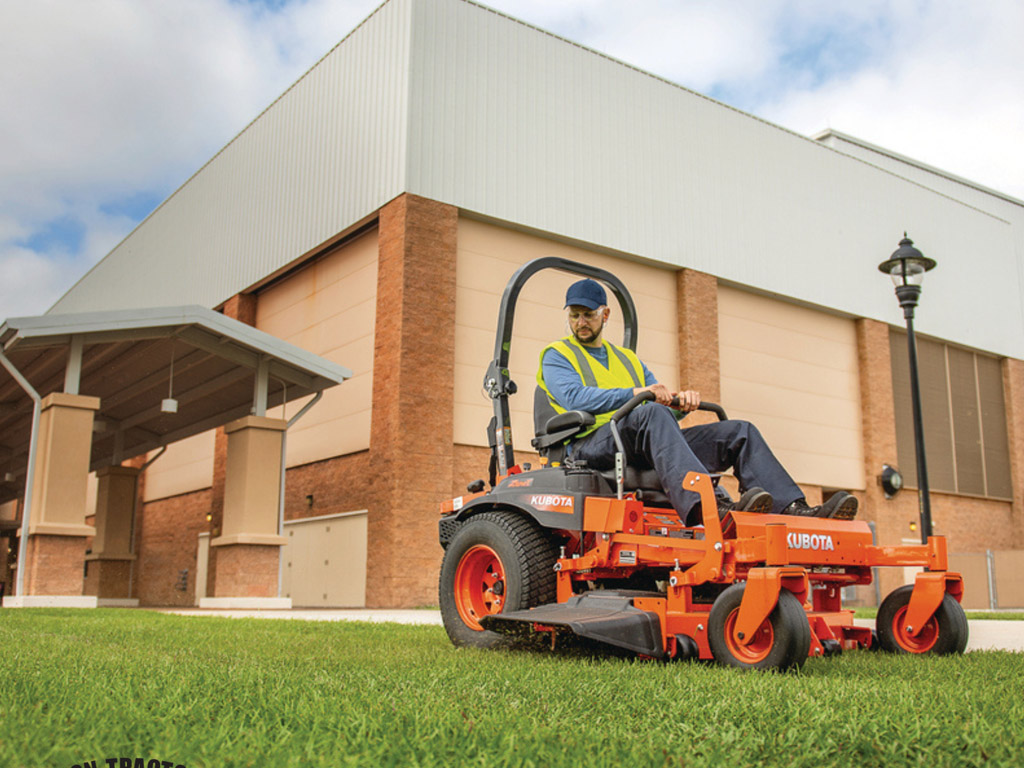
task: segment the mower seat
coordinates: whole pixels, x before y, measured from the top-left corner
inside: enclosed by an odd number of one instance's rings
[[[564,462],[566,453],[566,441],[593,424],[595,420],[592,414],[581,411],[569,411],[559,414],[552,407],[544,390],[539,386],[535,388],[534,407],[535,437],[531,442],[541,456],[547,457],[549,463]],[[627,464],[625,468],[623,487],[625,491],[636,492],[646,505],[671,506],[669,499],[662,486],[656,472],[651,468],[641,468]],[[615,470],[595,471],[608,481],[610,488],[615,489]]]

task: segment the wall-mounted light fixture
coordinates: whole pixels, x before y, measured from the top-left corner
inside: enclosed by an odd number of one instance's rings
[[[899,470],[887,464],[883,464],[883,470],[879,477],[879,482],[887,499],[893,498],[904,486],[904,481],[902,475]]]

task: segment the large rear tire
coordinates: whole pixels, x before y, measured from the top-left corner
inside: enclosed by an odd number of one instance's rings
[[[930,653],[942,655],[965,652],[969,634],[967,618],[960,604],[947,593],[938,607],[916,636],[907,631],[905,618],[914,585],[905,585],[891,592],[882,603],[877,614],[876,629],[880,647],[884,650],[896,653]]]
[[[522,516],[508,512],[487,512],[474,517],[462,525],[447,547],[441,568],[439,583],[439,603],[446,632],[455,645],[487,648],[507,644],[506,638],[481,626],[480,619],[487,615],[523,609],[555,601],[556,577],[553,566],[557,558],[555,545],[546,531]]]
[[[708,638],[714,658],[721,664],[746,669],[785,669],[801,666],[807,658],[811,640],[810,626],[805,611],[797,598],[788,590],[781,590],[776,606],[757,630],[753,639],[744,646],[735,634],[735,625],[745,589],[745,583],[737,583],[725,590],[715,601],[710,612],[708,624]]]

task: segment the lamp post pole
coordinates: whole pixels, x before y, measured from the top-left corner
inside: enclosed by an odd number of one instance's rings
[[[879,270],[890,275],[895,283],[895,291],[906,320],[912,406],[912,414],[914,429],[922,543],[926,543],[932,532],[932,523],[921,406],[916,343],[913,324],[914,314],[921,292],[921,284],[924,273],[935,267],[936,262],[922,254],[905,234],[897,249],[888,260],[879,265]]]

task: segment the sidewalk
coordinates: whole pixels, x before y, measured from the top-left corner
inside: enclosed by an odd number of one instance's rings
[[[383,609],[325,609],[253,610],[163,609],[159,612],[187,616],[213,616],[237,618],[292,619],[312,621],[346,621],[389,622],[403,624],[438,625],[442,623],[439,611],[424,609],[399,610]],[[970,620],[970,635],[967,650],[991,650],[1024,651],[1024,621],[994,620]],[[857,626],[874,627],[874,619],[855,619]]]

